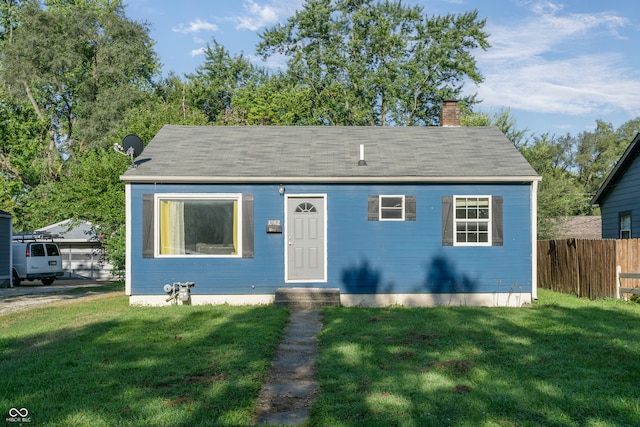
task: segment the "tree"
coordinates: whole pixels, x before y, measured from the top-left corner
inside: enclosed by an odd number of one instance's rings
[[[244,87],[235,90],[230,107],[226,109],[224,115],[218,119],[218,124],[231,125],[319,125],[312,113],[313,95],[309,88],[292,81],[289,77],[281,73],[277,73],[271,76],[267,76],[260,80],[250,82]]]
[[[319,123],[335,125],[425,125],[437,123],[441,104],[444,99],[460,99],[470,105],[476,102],[473,96],[461,97],[464,80],[480,83],[482,79],[471,52],[477,48],[488,49],[487,35],[483,30],[486,21],[477,19],[477,12],[454,15],[427,17],[420,6],[408,7],[399,2],[364,0],[307,0],[302,9],[284,24],[279,24],[263,32],[256,51],[265,58],[280,53],[288,58],[288,73],[311,90],[314,102],[313,111]]]
[[[2,0],[0,3],[0,45],[3,46],[11,40],[14,30],[17,26],[19,20],[20,6],[20,0]]]
[[[58,180],[45,183],[35,189],[21,219],[24,229],[35,229],[49,224],[67,219],[73,219],[72,224],[77,224],[81,220],[86,220],[94,224],[96,236],[101,236],[102,245],[107,249],[102,258],[112,262],[114,274],[119,275],[124,271],[125,213],[125,200],[124,185],[119,178],[129,164],[128,159],[112,150],[100,148],[96,150],[87,150],[78,154],[76,161],[67,163]]]
[[[153,92],[140,105],[130,108],[125,115],[124,125],[108,138],[109,145],[121,141],[123,137],[130,133],[138,136],[147,144],[165,124],[182,125],[205,125],[209,124],[207,116],[196,106],[190,103],[187,95],[189,83],[185,82],[171,72],[167,77],[154,84]]]
[[[631,141],[627,129],[632,128],[633,124],[622,125],[621,130],[615,130],[611,124],[598,120],[594,131],[580,133],[573,141],[574,145],[573,149],[575,165],[577,169],[578,179],[584,188],[585,194],[589,199],[596,193]]]
[[[0,88],[0,178],[0,202],[3,209],[14,214],[14,225],[19,228],[21,208],[27,197],[30,190],[41,183],[46,174],[46,153],[43,149],[42,141],[47,137],[46,124],[39,120],[28,103],[14,103],[6,96],[5,91]]]
[[[195,73],[187,76],[189,82],[188,89],[188,98],[191,104],[200,109],[207,117],[211,123],[221,120],[223,115],[227,109],[231,108],[232,99],[235,91],[245,86],[258,77],[261,71],[256,69],[243,55],[232,57],[227,50],[214,39],[213,44],[206,47],[204,64],[198,67]]]
[[[39,119],[50,126],[47,141],[47,167],[51,179],[56,179],[62,167],[61,154],[73,156],[89,147],[104,146],[105,137],[122,123],[124,112],[142,98],[159,67],[146,26],[125,18],[122,1],[94,1],[88,0],[66,1],[49,1],[45,10],[37,0],[31,0],[24,3],[19,24],[13,29],[11,39],[2,48],[2,78],[14,95],[29,101]]]
[[[538,238],[544,239],[556,237],[558,220],[567,216],[572,216],[584,211],[586,202],[583,189],[577,180],[572,170],[570,159],[567,155],[567,138],[552,138],[546,134],[539,137],[535,137],[532,142],[521,147],[522,153],[542,179],[538,187],[538,205],[537,218]]]
[[[197,109],[188,106],[185,102],[185,83],[172,74],[156,84],[154,92],[148,95],[143,105],[130,108],[124,117],[124,125],[106,138],[109,148],[87,149],[77,154],[74,160],[65,163],[57,180],[43,183],[34,190],[21,218],[22,228],[35,229],[51,223],[71,218],[76,223],[84,219],[94,224],[106,250],[104,257],[112,263],[116,276],[124,271],[125,249],[125,189],[120,177],[130,165],[129,159],[111,149],[114,143],[120,143],[126,134],[136,134],[147,144],[164,124],[193,125],[205,125],[208,119]]]

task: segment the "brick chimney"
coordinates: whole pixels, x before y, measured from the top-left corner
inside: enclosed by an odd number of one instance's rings
[[[458,106],[457,101],[453,100],[446,100],[443,105],[441,109],[440,116],[440,127],[460,127],[460,109]]]

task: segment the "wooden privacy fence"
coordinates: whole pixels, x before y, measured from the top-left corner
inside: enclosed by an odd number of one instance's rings
[[[619,297],[620,279],[618,272],[628,277],[628,273],[640,273],[640,239],[603,240],[571,239],[538,241],[537,252],[537,271],[539,287],[565,293],[571,293],[592,299],[610,297],[614,298]],[[624,278],[623,288],[635,288],[640,287],[640,278]]]

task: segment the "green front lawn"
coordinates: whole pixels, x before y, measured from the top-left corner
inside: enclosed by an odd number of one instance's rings
[[[0,316],[0,409],[4,420],[11,408],[27,408],[32,425],[75,426],[147,426],[250,425],[255,410],[257,397],[270,368],[270,364],[288,317],[287,310],[271,307],[177,306],[160,308],[130,307],[125,296],[112,294],[85,300],[53,304],[47,307]]]
[[[317,372],[321,392],[311,410],[310,425],[369,426],[640,426],[640,387],[637,380],[640,357],[640,304],[609,300],[591,301],[541,290],[539,302],[528,308],[443,307],[426,309],[390,308],[334,308],[324,311],[324,327],[320,335],[321,350]],[[28,408],[31,425],[87,426],[114,425],[140,426],[251,425],[259,394],[287,319],[287,311],[276,307],[180,306],[159,308],[130,307],[125,296],[108,294],[0,316],[0,410],[5,418],[10,408]]]
[[[396,307],[384,309],[336,308],[325,311],[325,326],[321,334],[322,351],[318,375],[323,390],[312,411],[314,425],[422,426],[640,426],[640,305],[611,300],[591,301],[541,290],[539,302],[529,308],[495,308],[443,307],[428,309],[411,309]]]

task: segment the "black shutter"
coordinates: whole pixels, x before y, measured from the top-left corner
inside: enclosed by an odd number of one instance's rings
[[[491,208],[492,220],[492,246],[503,246],[503,196],[492,196],[492,204]]]
[[[254,194],[243,194],[242,199],[242,258],[254,258]]]
[[[405,196],[405,220],[408,221],[416,221],[416,196]]]
[[[453,196],[442,196],[442,246],[453,246],[453,229],[454,225],[453,216]]]
[[[142,254],[143,258],[154,258],[154,194],[143,194],[142,199]]]
[[[369,195],[368,198],[368,221],[378,221],[379,219],[379,196],[377,195]]]

